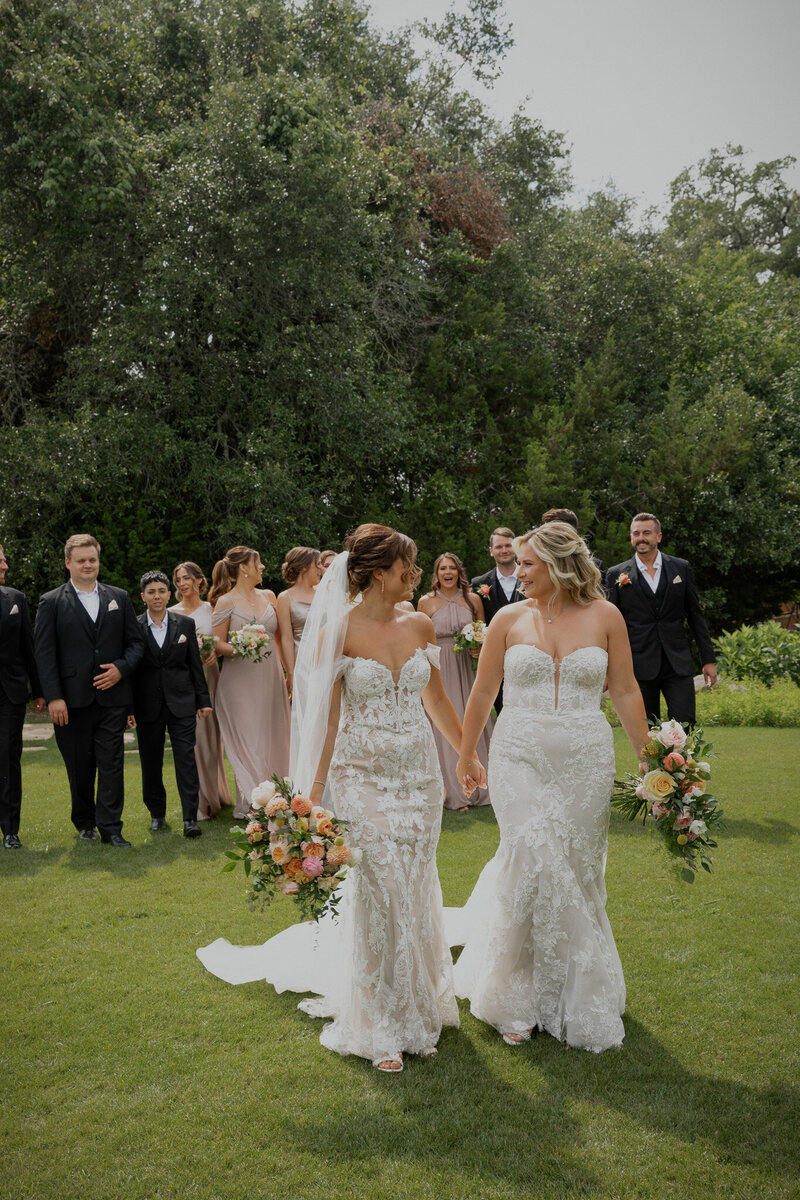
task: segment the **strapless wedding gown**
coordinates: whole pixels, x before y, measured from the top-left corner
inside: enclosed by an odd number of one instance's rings
[[[509,647],[504,662],[504,706],[493,731],[489,759],[489,787],[502,838],[496,854],[484,869],[464,910],[446,909],[451,944],[465,944],[455,968],[456,995],[468,998],[474,1015],[505,1033],[522,1033],[536,1026],[573,1046],[599,1051],[622,1043],[625,988],[620,961],[606,914],[605,872],[610,801],[614,776],[613,733],[599,707],[607,666],[607,653],[596,645],[577,649],[556,665],[552,657],[530,644]]]
[[[259,947],[235,947],[222,939],[196,952],[209,971],[234,984],[263,978],[279,991],[314,992],[321,998],[301,1002],[300,1007],[312,1016],[332,1016],[319,1037],[323,1045],[342,1054],[355,1054],[377,1063],[402,1053],[421,1053],[436,1046],[443,1025],[458,1025],[458,1011],[453,988],[452,961],[445,934],[436,852],[441,823],[443,786],[432,734],[421,700],[432,665],[438,666],[439,647],[417,650],[395,677],[385,666],[369,658],[341,658],[339,665],[342,682],[340,723],[328,777],[334,813],[348,822],[348,842],[363,851],[360,865],[349,868],[337,919],[294,925]]]

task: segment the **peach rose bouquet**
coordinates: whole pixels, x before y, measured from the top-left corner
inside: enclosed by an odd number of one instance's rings
[[[650,728],[648,741],[641,754],[646,773],[615,781],[611,806],[632,821],[641,815],[644,823],[650,815],[665,839],[668,849],[678,860],[683,880],[692,883],[699,868],[711,872],[711,859],[707,851],[718,846],[713,834],[724,827],[722,810],[710,791],[712,744],[704,742],[702,729],[689,730],[673,720]]]
[[[274,775],[271,781],[264,781],[252,791],[246,828],[235,827],[231,830],[237,849],[225,851],[228,861],[222,871],[233,871],[241,862],[248,882],[246,901],[253,912],[257,905],[267,906],[278,893],[293,897],[300,909],[302,919],[318,921],[326,910],[335,914],[339,898],[336,889],[350,865],[355,865],[361,852],[348,846],[345,833],[346,823],[295,791],[291,779],[280,779]]]

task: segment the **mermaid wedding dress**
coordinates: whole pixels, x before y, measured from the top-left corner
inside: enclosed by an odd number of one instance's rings
[[[455,968],[456,995],[470,999],[472,1014],[503,1032],[523,1035],[536,1026],[571,1045],[598,1052],[622,1042],[625,989],[620,961],[605,910],[605,871],[610,800],[614,776],[613,735],[599,704],[607,668],[607,651],[597,646],[580,647],[557,663],[534,645],[514,645],[506,651],[504,666],[504,704],[492,736],[489,759],[489,788],[501,835],[499,848],[482,873],[465,908],[445,910],[450,943],[465,945]]]
[[[263,978],[279,991],[314,992],[319,998],[301,1002],[300,1007],[312,1016],[332,1016],[319,1037],[323,1045],[342,1054],[356,1054],[376,1063],[397,1058],[400,1053],[423,1053],[435,1048],[443,1025],[458,1025],[451,956],[445,934],[436,853],[441,824],[443,785],[432,733],[420,698],[433,666],[438,668],[439,647],[418,648],[395,675],[376,660],[340,656],[335,668],[342,681],[339,730],[328,775],[331,808],[348,823],[348,843],[362,850],[361,862],[349,868],[337,919],[294,925],[258,947],[235,947],[222,938],[196,953],[210,972],[234,984]]]

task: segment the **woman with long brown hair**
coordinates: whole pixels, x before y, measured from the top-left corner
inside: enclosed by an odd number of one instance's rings
[[[197,953],[208,968],[228,979],[267,978],[278,990],[318,992],[322,999],[301,1002],[305,1012],[335,1018],[322,1030],[321,1043],[341,1054],[359,1054],[387,1073],[403,1070],[403,1054],[433,1055],[443,1026],[459,1024],[452,984],[452,962],[445,936],[436,855],[442,812],[442,780],[427,714],[456,748],[461,744],[461,726],[442,686],[433,626],[427,615],[398,609],[398,603],[411,596],[420,574],[413,541],[389,527],[364,524],[345,540],[346,552],[336,557],[317,589],[298,656],[295,678],[291,777],[297,790],[347,821],[347,842],[362,855],[359,865],[349,867],[337,923],[297,925],[268,941],[259,953],[218,942]],[[476,765],[473,783],[482,782],[483,769]]]
[[[233,802],[231,798],[225,770],[222,739],[216,711],[212,711],[207,718],[197,720],[195,755],[200,787],[199,794],[198,821],[215,816],[223,806],[232,806]],[[178,564],[173,570],[172,579],[178,601],[170,610],[191,617],[195,624],[198,635],[212,636],[212,606],[204,599],[207,589],[207,581],[200,567],[195,562],[187,561]],[[219,668],[216,650],[211,650],[203,659],[204,674],[213,708],[219,677]]]
[[[420,598],[418,609],[431,618],[441,650],[440,666],[443,686],[458,716],[462,721],[474,680],[474,674],[468,652],[455,653],[454,637],[468,622],[484,620],[483,606],[480,597],[472,590],[461,559],[450,551],[439,555],[434,563],[430,591]],[[464,813],[472,806],[489,804],[489,794],[487,788],[477,788],[470,797],[465,796],[456,774],[458,756],[444,737],[434,728],[434,735],[445,787],[444,807]],[[490,730],[488,724],[481,735],[476,751],[478,757],[483,763],[488,759]]]
[[[281,568],[282,575],[288,587],[279,594],[277,602],[277,610],[281,635],[282,656],[287,672],[287,685],[290,695],[292,691],[295,659],[308,613],[314,597],[314,590],[322,576],[319,550],[307,547],[293,547],[287,553]]]
[[[280,633],[275,596],[271,591],[260,589],[264,567],[258,552],[248,547],[238,546],[232,548],[214,567],[209,599],[213,606],[213,630],[219,639],[215,650],[223,662],[217,693],[217,713],[227,754],[234,771],[237,793],[234,816],[241,819],[247,815],[252,789],[275,774],[284,776],[288,769],[290,722],[289,700],[281,658]],[[270,655],[255,662],[236,656],[229,640],[230,633],[252,623],[261,624],[272,640]]]

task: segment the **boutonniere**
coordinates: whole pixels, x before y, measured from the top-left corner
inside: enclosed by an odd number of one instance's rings
[[[631,584],[630,576],[626,573],[622,573],[616,578],[616,583],[617,587],[627,586]]]
[[[680,575],[676,575],[672,581],[673,584],[681,583],[682,579]]]
[[[186,636],[183,634],[181,634],[178,640],[178,644],[185,643],[187,640]]]
[[[108,612],[114,611],[118,611],[119,607],[116,600],[112,599],[108,606]]]
[[[19,608],[16,602],[9,611],[9,616],[19,614]]]
[[[484,583],[478,587],[477,591],[480,596],[484,597],[489,595],[491,590],[489,585]]]

